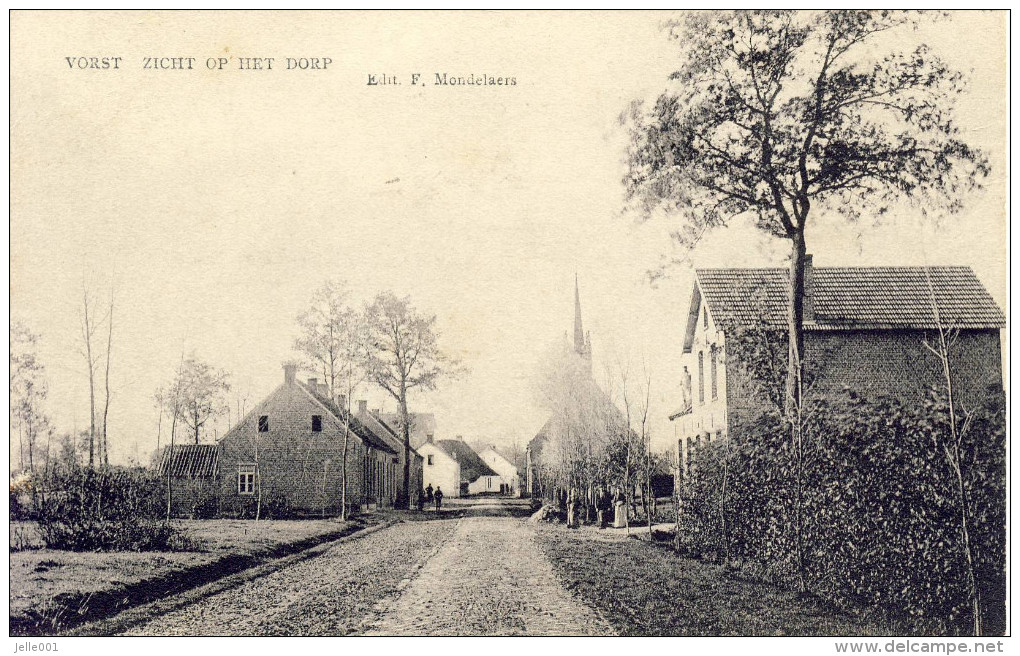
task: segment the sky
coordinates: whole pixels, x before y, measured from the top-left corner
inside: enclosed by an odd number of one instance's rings
[[[437,435],[498,444],[527,443],[546,418],[536,391],[544,357],[573,325],[575,273],[579,282],[585,329],[591,332],[596,373],[622,366],[652,374],[652,431],[659,441],[673,435],[667,416],[679,403],[681,341],[692,276],[691,266],[679,266],[654,286],[646,275],[670,249],[668,219],[642,223],[622,210],[626,134],[618,118],[633,99],[651,99],[666,86],[677,52],[661,27],[669,13],[327,13],[14,13],[11,19],[11,314],[36,332],[50,390],[46,408],[60,431],[88,426],[88,384],[78,325],[83,281],[101,301],[115,289],[109,442],[113,462],[147,461],[161,435],[152,393],[171,378],[184,351],[231,373],[231,405],[247,395],[249,408],[283,381],[282,362],[292,358],[297,316],[326,278],[345,280],[360,304],[384,289],[409,297],[420,311],[436,314],[442,346],[466,365],[468,373],[410,401],[411,410],[436,413]],[[951,65],[968,73],[972,86],[957,108],[962,135],[989,155],[993,169],[984,190],[967,197],[963,213],[936,227],[905,208],[882,221],[849,226],[824,216],[808,226],[807,239],[816,265],[962,264],[971,266],[1002,308],[1007,304],[1005,15],[973,12],[892,39],[880,47],[925,41]],[[690,257],[694,266],[782,266],[786,248],[738,225],[712,234]],[[514,86],[435,86],[435,73],[516,78]],[[70,69],[67,56],[121,57],[118,70]],[[145,70],[144,57],[195,57],[194,70]],[[327,70],[285,70],[285,57],[331,58]],[[274,70],[236,70],[240,57],[274,57]],[[367,387],[361,394],[374,407],[393,410],[394,401]],[[368,76],[396,76],[401,85],[367,85]],[[207,58],[228,59],[225,70],[207,70]],[[207,437],[224,434],[228,422],[223,416]],[[410,85],[411,73],[421,73],[428,86]]]

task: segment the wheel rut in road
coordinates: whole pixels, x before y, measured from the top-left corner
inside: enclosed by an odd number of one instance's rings
[[[458,521],[454,533],[421,568],[394,599],[381,601],[375,608],[383,614],[368,628],[368,635],[613,635],[612,629],[593,609],[569,594],[563,587],[534,537],[534,530],[526,521],[507,517],[467,517]]]

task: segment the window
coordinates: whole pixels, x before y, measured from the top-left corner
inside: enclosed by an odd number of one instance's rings
[[[707,307],[706,307],[704,308],[703,309],[703,326],[706,330],[708,328],[708,324]]]
[[[251,495],[255,493],[255,479],[256,465],[252,464],[238,464],[238,494],[243,495]]]
[[[258,424],[258,432],[269,432],[269,423],[267,415],[263,415],[259,417]]]
[[[711,394],[711,398],[714,400],[718,398],[717,377],[717,349],[714,345],[711,349],[710,358],[710,372]]]
[[[427,457],[427,464],[430,466],[434,465],[434,455],[430,454]]]
[[[699,351],[698,358],[698,372],[699,376],[698,380],[699,386],[699,403],[705,403],[704,366],[704,353]]]
[[[319,415],[312,415],[312,432],[322,432],[322,417]]]

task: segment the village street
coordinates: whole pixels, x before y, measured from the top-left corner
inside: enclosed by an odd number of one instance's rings
[[[341,543],[318,556],[284,568],[134,625],[124,633],[131,635],[323,635],[379,634],[391,635],[612,635],[612,629],[596,612],[565,590],[535,540],[535,527],[526,521],[527,507],[520,502],[481,499],[454,504],[446,513],[450,518],[402,522],[359,539]]]

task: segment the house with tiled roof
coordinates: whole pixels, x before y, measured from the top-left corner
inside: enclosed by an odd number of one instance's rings
[[[954,335],[951,351],[955,396],[964,407],[981,403],[990,391],[1002,388],[1000,330],[1007,326],[1001,310],[969,267],[947,266],[917,267],[814,267],[809,255],[805,269],[804,325],[804,366],[810,377],[808,394],[822,395],[850,389],[863,397],[893,396],[902,400],[921,400],[933,386],[944,384],[941,363],[929,348],[940,324]],[[682,345],[682,400],[672,415],[681,463],[696,446],[739,431],[741,426],[757,417],[770,400],[759,380],[752,380],[740,358],[739,347],[751,335],[779,337],[775,353],[785,360],[789,272],[786,268],[696,269]]]
[[[403,482],[397,451],[390,441],[352,415],[346,418],[342,406],[332,399],[327,386],[313,378],[304,383],[296,379],[297,365],[284,365],[284,382],[259,403],[214,445],[176,445],[162,456],[160,471],[165,475],[169,469],[174,490],[172,498],[175,515],[190,515],[212,495],[216,515],[253,517],[260,497],[262,511],[334,516],[340,514],[343,472],[346,468],[346,497],[349,508],[392,507]]]
[[[440,440],[435,443],[449,455],[456,460],[459,466],[460,476],[459,486],[461,495],[498,491],[499,479],[499,474],[486,464],[482,459],[460,436],[453,440]],[[495,481],[495,490],[492,488]]]
[[[395,450],[398,458],[398,468],[400,479],[397,490],[402,492],[403,473],[405,458],[405,450],[402,436],[395,425],[386,419],[376,410],[369,410],[367,400],[358,400],[356,418],[367,428],[381,438]],[[414,447],[412,443],[408,453],[409,486],[412,498],[414,493],[423,489],[423,457]]]

